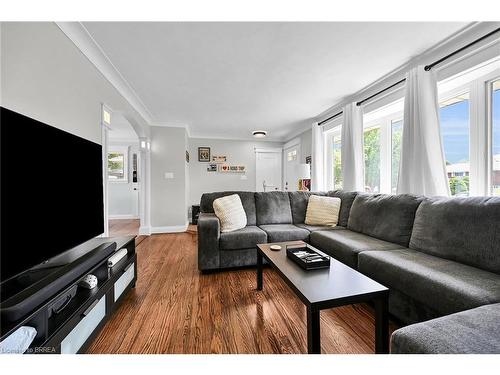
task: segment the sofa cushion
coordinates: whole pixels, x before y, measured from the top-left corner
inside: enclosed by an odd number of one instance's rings
[[[289,196],[287,192],[274,191],[272,192],[261,192],[255,193],[255,203],[256,209],[257,225],[274,224],[292,224],[292,217]]]
[[[417,301],[428,306],[442,315],[449,314],[487,304],[500,302],[500,275],[449,260],[437,257],[409,249],[384,252],[380,251],[364,252],[359,255],[358,267],[361,272],[392,289],[395,289],[406,294]]]
[[[293,224],[300,228],[306,229],[310,232],[322,230],[333,230],[346,229],[346,228],[338,226],[333,227],[320,225],[310,225],[303,223],[301,224]]]
[[[500,274],[500,197],[471,197],[469,198],[434,198],[426,199],[419,207],[416,213],[415,221],[409,247],[423,252],[480,268]]]
[[[348,229],[387,241],[396,243],[407,248],[411,236],[416,210],[424,198],[407,194],[394,195],[380,194],[366,194],[358,194],[354,200],[349,217],[348,224]]]
[[[294,241],[299,240],[308,241],[310,232],[307,230],[296,226],[291,224],[271,224],[269,225],[259,225],[260,228],[267,233],[269,243],[277,242]]]
[[[396,330],[391,337],[391,353],[398,354],[410,354],[414,353],[425,354],[500,354],[500,304],[491,304],[428,321],[409,326]]]
[[[225,232],[220,234],[220,238],[219,242],[220,246],[220,249],[229,250],[255,248],[256,244],[263,243],[267,243],[267,236],[266,232],[255,226],[247,226],[247,227],[231,232]]]
[[[247,225],[256,225],[256,212],[254,192],[228,191],[224,192],[204,193],[201,198],[200,205],[200,212],[205,213],[214,213],[213,206],[213,201],[218,198],[230,195],[237,194],[240,198],[247,217]]]
[[[314,192],[296,191],[288,192],[289,196],[290,203],[292,216],[293,224],[301,224],[305,222],[306,213],[309,197],[312,195],[324,196],[327,194],[323,192]]]
[[[316,231],[311,233],[310,238],[311,245],[316,247],[322,251],[337,259],[352,268],[357,269],[358,263],[358,255],[361,251],[402,249],[404,248],[396,244],[377,239],[360,233],[346,229],[342,230]]]
[[[355,198],[358,194],[358,192],[353,192],[341,190],[337,190],[333,191],[329,191],[326,195],[333,197],[337,197],[341,199],[341,205],[339,215],[339,220],[338,225],[345,227],[347,226],[351,208]]]

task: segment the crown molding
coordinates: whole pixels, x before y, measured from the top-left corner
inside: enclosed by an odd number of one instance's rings
[[[54,22],[60,29],[75,45],[82,53],[115,88],[138,113],[148,125],[152,123],[152,115],[146,106],[132,87],[119,71],[113,64],[100,46],[91,35],[81,22]]]

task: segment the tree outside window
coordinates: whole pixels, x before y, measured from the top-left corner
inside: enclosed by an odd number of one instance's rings
[[[365,129],[364,136],[364,150],[365,172],[365,192],[377,193],[380,192],[380,126]]]

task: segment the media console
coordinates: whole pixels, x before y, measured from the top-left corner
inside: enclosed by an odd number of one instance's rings
[[[74,281],[24,316],[13,322],[7,321],[2,315],[1,334],[0,342],[2,341],[22,326],[29,326],[36,329],[37,335],[26,353],[57,353],[68,354],[85,352],[105,323],[116,309],[130,289],[135,287],[137,276],[137,258],[135,250],[135,236],[125,236],[127,237],[101,238],[95,240],[105,244],[111,241],[116,242],[116,250],[127,249],[127,255],[110,269],[107,263],[110,255],[94,264]],[[94,274],[98,280],[98,285],[90,290],[78,286],[78,282],[88,274]]]

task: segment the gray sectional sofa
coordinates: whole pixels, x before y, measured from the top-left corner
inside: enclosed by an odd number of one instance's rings
[[[408,195],[367,194],[337,190],[317,193],[299,192],[224,192],[203,194],[201,201],[201,212],[198,222],[198,265],[201,272],[256,264],[256,243],[302,240],[310,243],[324,252],[390,288],[389,312],[407,327],[395,331],[391,340],[393,353],[500,353],[500,197],[431,198]],[[235,193],[240,196],[247,216],[248,227],[234,232],[221,233],[218,219],[213,213],[212,203],[215,198]],[[310,194],[333,196],[341,198],[339,224],[336,228],[304,225],[307,204]]]

